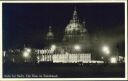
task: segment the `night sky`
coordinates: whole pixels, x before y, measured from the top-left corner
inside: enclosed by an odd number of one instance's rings
[[[52,26],[53,31],[58,37],[58,39],[60,39],[59,37],[62,37],[64,30],[64,29],[69,22],[69,21],[72,17],[73,11],[75,5],[77,8],[78,14],[80,19],[83,20],[83,18],[86,22],[86,29],[87,29],[90,36],[91,36],[91,40],[95,40],[93,42],[95,46],[99,46],[103,44],[107,44],[111,46],[117,46],[121,47],[124,42],[124,28],[125,30],[124,24],[125,26],[124,19],[124,4],[122,3],[81,3],[77,4],[65,3],[59,3],[55,4],[51,3],[38,3],[34,4],[26,3],[16,3],[18,4],[13,3],[9,4],[10,3],[4,3],[3,6],[3,47],[4,49],[13,48],[19,48],[24,46],[24,44],[27,44],[34,48],[42,48],[43,46],[43,41],[44,35],[48,30],[49,25]]]

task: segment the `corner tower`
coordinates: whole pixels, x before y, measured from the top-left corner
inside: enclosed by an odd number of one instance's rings
[[[48,45],[50,45],[55,42],[55,38],[53,32],[52,31],[52,27],[50,25],[47,33],[45,39]]]

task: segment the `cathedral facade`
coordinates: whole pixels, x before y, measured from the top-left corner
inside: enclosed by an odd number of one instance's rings
[[[43,62],[47,61],[46,62],[50,61],[56,63],[76,63],[80,62],[87,63],[91,62],[91,57],[90,46],[88,32],[85,26],[85,21],[81,21],[78,16],[78,14],[76,8],[75,8],[73,12],[73,15],[71,19],[65,28],[64,33],[64,35],[62,41],[57,43],[56,41],[55,43],[55,38],[54,34],[51,29],[53,27],[49,26],[49,30],[46,35],[45,39],[47,44],[49,47],[50,48],[46,51],[49,51],[49,53],[43,53],[45,50],[39,50],[37,54],[38,54],[38,62]],[[42,51],[42,53],[40,52]]]

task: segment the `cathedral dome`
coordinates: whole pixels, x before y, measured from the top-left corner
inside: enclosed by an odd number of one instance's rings
[[[69,23],[66,28],[65,31],[66,32],[78,31],[82,32],[86,32],[86,29],[85,29],[83,24],[78,22],[72,22],[74,23]]]
[[[87,30],[85,28],[85,22],[82,23],[82,21],[81,23],[78,17],[76,9],[75,9],[73,13],[73,17],[70,21],[68,25],[66,26],[65,31],[66,33],[75,32],[86,32]]]

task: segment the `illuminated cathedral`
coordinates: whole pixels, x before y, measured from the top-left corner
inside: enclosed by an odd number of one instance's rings
[[[66,27],[64,31],[64,35],[62,41],[63,42],[56,42],[56,39],[53,32],[52,33],[52,28],[53,27],[49,26],[49,31],[47,33],[45,38],[47,46],[49,46],[46,48],[50,48],[47,51],[47,52],[44,53],[45,49],[43,50],[39,50],[41,51],[37,53],[39,54],[38,57],[38,62],[44,62],[42,61],[46,62],[50,61],[56,63],[76,63],[80,62],[87,63],[91,62],[90,42],[89,39],[88,32],[85,26],[85,21],[81,21],[79,17],[78,18],[78,14],[76,8],[75,8],[73,12],[73,15],[70,21],[69,20],[69,24]],[[49,53],[46,53],[48,52],[49,50]]]
[[[44,39],[45,47],[42,49],[37,49],[29,47],[25,47],[22,49],[13,49],[15,50],[9,49],[8,51],[4,51],[3,57],[7,59],[4,59],[4,61],[17,62],[25,62],[40,63],[44,62],[57,63],[86,63],[99,62],[99,63],[104,61],[96,61],[92,60],[92,49],[90,37],[86,28],[86,24],[85,21],[81,21],[81,20],[78,16],[78,14],[76,8],[75,8],[73,12],[73,15],[66,27],[65,27],[63,36],[60,42],[56,38],[55,33],[53,33],[52,26],[49,26],[49,29],[46,33],[44,37]]]

